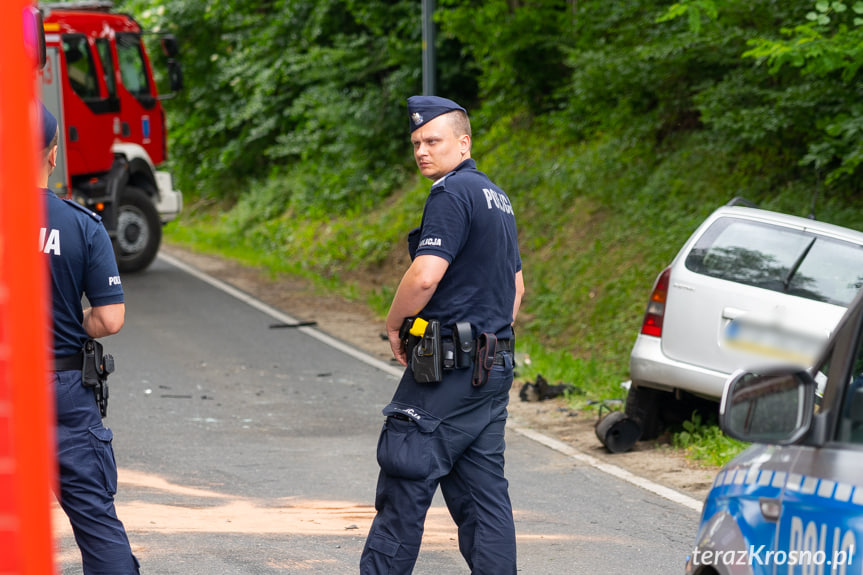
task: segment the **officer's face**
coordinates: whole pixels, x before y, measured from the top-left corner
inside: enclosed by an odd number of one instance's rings
[[[470,136],[463,134],[459,136],[455,134],[451,120],[451,114],[445,114],[435,118],[414,131],[411,135],[415,158],[421,174],[429,179],[436,180],[450,172],[465,159],[470,157]]]

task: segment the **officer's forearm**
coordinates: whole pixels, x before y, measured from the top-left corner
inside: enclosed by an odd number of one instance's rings
[[[421,312],[431,298],[450,263],[441,257],[430,255],[422,255],[417,257],[406,272],[400,283],[388,313],[386,325],[388,332],[398,331],[405,318],[414,316]]]
[[[400,329],[405,318],[417,315],[425,306],[436,288],[437,284],[432,287],[416,282],[408,270],[398,288],[386,319],[386,331],[395,359],[402,365],[407,365],[406,351],[400,335]]]
[[[513,310],[513,323],[516,320],[525,290],[522,271],[521,270],[516,273],[515,280],[515,296]]]
[[[405,318],[417,315],[425,306],[431,298],[438,284],[431,286],[426,286],[408,281],[407,274],[401,282],[391,305],[386,322],[386,326],[389,333],[398,332]]]
[[[84,310],[83,317],[83,326],[87,334],[92,338],[100,338],[115,334],[120,331],[124,324],[125,314],[125,305],[121,303],[108,305],[92,307]]]

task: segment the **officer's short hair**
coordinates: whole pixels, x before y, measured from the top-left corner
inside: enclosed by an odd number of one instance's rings
[[[460,110],[455,110],[447,114],[456,136],[460,136],[466,134],[472,138],[471,125],[468,117],[466,113]]]

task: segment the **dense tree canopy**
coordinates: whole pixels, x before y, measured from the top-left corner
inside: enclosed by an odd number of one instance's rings
[[[437,91],[470,106],[476,130],[489,130],[499,122],[545,130],[565,144],[612,132],[671,147],[679,133],[708,132],[714,146],[727,152],[760,156],[763,169],[777,181],[813,172],[843,194],[858,192],[863,151],[863,85],[859,68],[863,60],[863,2],[816,0],[624,0],[437,0]],[[406,153],[405,97],[421,91],[421,0],[125,0],[120,6],[134,13],[147,28],[175,33],[181,42],[186,91],[169,105],[173,155],[183,188],[207,197],[234,199],[273,180],[264,202],[270,214],[290,208],[350,209],[377,203],[412,173],[411,158]]]

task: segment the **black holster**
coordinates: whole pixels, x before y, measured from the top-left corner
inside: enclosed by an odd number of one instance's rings
[[[473,386],[478,387],[483,386],[488,380],[489,373],[492,369],[497,351],[497,338],[495,334],[489,333],[481,333],[477,339],[476,352],[472,382]]]
[[[410,357],[410,364],[416,381],[420,383],[437,383],[443,380],[443,353],[440,329],[440,322],[436,320],[429,320],[424,334],[413,348]]]
[[[420,341],[420,337],[412,335],[410,331],[413,325],[415,318],[405,318],[399,332],[399,337],[402,342],[408,363],[412,357],[413,349]]]
[[[114,359],[112,355],[104,353],[102,344],[94,339],[86,339],[84,346],[84,360],[82,372],[82,382],[85,387],[93,388],[95,399],[99,407],[101,416],[105,417],[107,413],[108,391],[107,379],[109,374],[114,372],[115,368]]]

